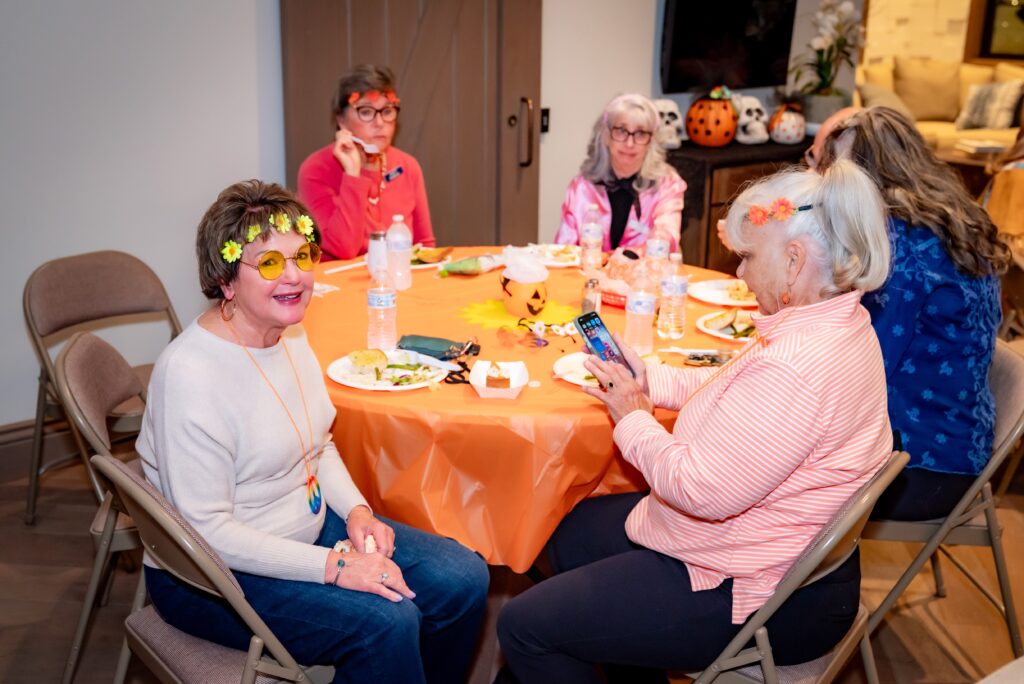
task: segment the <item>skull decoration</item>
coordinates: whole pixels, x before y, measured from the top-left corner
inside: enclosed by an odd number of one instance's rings
[[[681,145],[681,141],[686,138],[681,114],[676,102],[669,99],[654,100],[654,105],[659,113],[660,125],[655,136],[656,141],[665,149],[678,149]]]
[[[743,144],[760,144],[769,141],[769,133],[767,123],[767,115],[763,106],[757,97],[735,94],[732,99],[739,116],[736,137],[736,141]]]

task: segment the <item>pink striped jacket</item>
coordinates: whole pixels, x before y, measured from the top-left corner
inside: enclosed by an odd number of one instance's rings
[[[654,187],[640,193],[641,216],[638,220],[632,208],[619,246],[643,246],[655,226],[662,229],[672,236],[672,252],[679,250],[681,219],[683,204],[683,195],[687,184],[671,169]],[[601,221],[604,231],[604,251],[612,250],[610,238],[611,209],[605,188],[596,186],[578,174],[570,183],[562,207],[561,225],[554,238],[555,244],[579,244],[580,232],[586,212],[591,204],[597,204],[601,215]]]
[[[694,590],[712,589],[729,577],[734,578],[732,622],[738,624],[767,601],[778,583],[812,538],[847,499],[883,465],[892,450],[882,355],[868,313],[860,304],[861,292],[852,292],[819,303],[754,318],[763,343],[749,351],[686,403],[686,399],[717,369],[679,369],[662,366],[648,369],[650,395],[656,405],[681,411],[670,434],[647,412],[635,411],[619,421],[613,436],[624,457],[642,472],[653,491],[632,510],[625,527],[631,540],[685,562]]]

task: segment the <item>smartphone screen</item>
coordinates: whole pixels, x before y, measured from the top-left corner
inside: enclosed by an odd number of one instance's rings
[[[597,312],[588,312],[576,318],[574,323],[590,351],[603,360],[618,363],[626,367],[635,376],[602,320]]]

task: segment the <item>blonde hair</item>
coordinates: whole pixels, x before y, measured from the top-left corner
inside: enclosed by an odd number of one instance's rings
[[[939,238],[951,260],[961,272],[974,276],[998,275],[1006,271],[1010,263],[1010,251],[998,237],[997,229],[986,212],[969,194],[954,169],[938,160],[912,122],[893,108],[871,107],[856,114],[836,126],[824,142],[818,169],[826,169],[837,162],[839,146],[849,144],[849,158],[860,166],[874,181],[882,193],[890,215],[911,225],[927,227]]]
[[[652,138],[648,145],[640,170],[633,187],[639,192],[654,187],[661,178],[671,173],[672,169],[664,160],[664,151],[653,137],[660,125],[660,119],[654,104],[646,97],[636,93],[621,95],[611,100],[605,107],[593,126],[592,133],[587,150],[587,156],[580,168],[581,175],[587,180],[595,184],[610,182],[616,179],[611,163],[611,158],[608,146],[610,138],[610,127],[615,118],[628,112],[636,112],[640,114],[643,129],[651,132]]]
[[[778,223],[773,220],[763,226],[755,226],[748,221],[748,214],[752,206],[768,207],[779,198],[789,199],[795,208],[810,207],[795,213],[781,224],[788,239],[806,238],[810,258],[816,260],[827,280],[822,285],[821,296],[828,298],[853,290],[870,291],[882,286],[889,275],[890,249],[884,203],[872,180],[855,164],[846,160],[835,162],[824,174],[809,173],[800,166],[787,169],[748,186],[731,204],[726,221],[726,235],[736,251],[742,252],[749,243],[744,238],[744,225],[750,230],[773,229]]]

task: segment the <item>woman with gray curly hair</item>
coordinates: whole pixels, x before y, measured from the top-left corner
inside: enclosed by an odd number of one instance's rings
[[[615,427],[612,438],[626,460],[644,475],[651,492],[596,497],[582,501],[560,524],[545,550],[555,575],[508,602],[498,619],[498,635],[510,669],[520,682],[569,684],[600,681],[595,664],[691,671],[705,668],[770,596],[809,543],[842,505],[890,458],[892,445],[882,353],[861,296],[884,283],[890,263],[883,201],[870,178],[854,164],[842,160],[821,176],[797,170],[783,171],[748,188],[732,203],[725,228],[743,260],[738,271],[758,298],[759,313],[753,316],[756,338],[726,364],[717,368],[648,367],[629,347],[621,347],[629,367],[590,356],[585,365],[603,387],[583,390],[606,404]],[[779,664],[807,663],[829,651],[848,632],[859,606],[859,557],[856,553],[835,571],[794,593],[769,622],[773,654]],[[655,405],[679,412],[671,432],[652,416]],[[632,671],[621,681],[640,681]]]
[[[678,250],[685,183],[671,166],[665,163],[663,149],[652,140],[660,122],[657,110],[649,99],[639,94],[624,94],[610,101],[594,125],[587,155],[578,175],[570,182],[562,208],[561,225],[554,238],[557,244],[579,244],[584,216],[592,205],[597,205],[604,233],[603,251],[609,251],[621,246],[641,246],[656,229],[669,235],[672,251]]]

